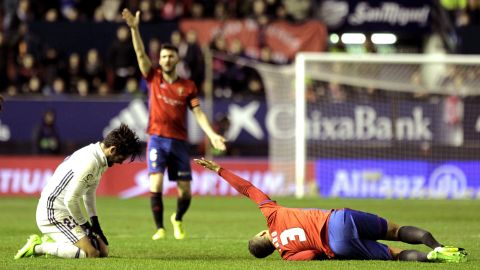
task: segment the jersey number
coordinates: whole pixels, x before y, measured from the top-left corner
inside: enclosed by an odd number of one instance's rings
[[[297,240],[296,239],[297,235],[298,236],[298,240],[302,242],[302,241],[306,241],[306,236],[305,231],[301,228],[293,228],[285,230],[280,234],[280,239],[283,246],[287,245],[289,241]]]
[[[72,218],[74,217],[70,216],[69,217],[64,219],[63,221],[64,225],[66,225],[70,230],[76,227],[79,224]]]

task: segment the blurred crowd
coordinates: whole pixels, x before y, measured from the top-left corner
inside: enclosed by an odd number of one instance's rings
[[[7,96],[34,94],[56,97],[76,95],[82,97],[91,95],[106,96],[113,94],[121,94],[142,97],[146,94],[146,84],[140,75],[130,38],[129,29],[124,25],[120,14],[122,9],[140,10],[142,23],[177,21],[184,18],[197,19],[209,18],[219,20],[249,18],[262,27],[275,20],[286,20],[292,23],[298,23],[315,17],[314,11],[320,4],[322,0],[218,0],[214,1],[202,0],[91,0],[86,1],[72,0],[39,1],[29,0],[4,0],[0,6],[0,92]],[[245,97],[265,98],[265,87],[260,74],[252,65],[246,65],[243,60],[277,65],[288,63],[272,56],[272,49],[265,45],[259,44],[259,53],[255,57],[247,54],[240,40],[227,40],[220,34],[211,41],[209,48],[213,55],[213,95],[217,98],[241,98]],[[70,47],[68,52],[45,43],[29,29],[29,22],[104,22],[119,23],[115,40],[110,44],[106,53],[96,48],[91,48],[85,52],[77,52]],[[153,64],[157,64],[161,42],[170,42],[178,47],[181,60],[177,70],[180,76],[192,79],[202,91],[205,79],[205,50],[199,44],[196,31],[181,32],[177,30],[171,33],[170,40],[161,40],[154,38],[145,41],[146,50]],[[337,102],[359,97],[380,98],[386,95],[377,89],[353,88],[332,83],[317,83],[308,89],[307,96],[312,101],[325,99]],[[480,23],[480,0],[442,0],[441,3],[457,26]],[[367,40],[361,52],[377,53],[376,46]],[[328,50],[336,52],[346,52],[344,45],[340,42],[330,46]],[[415,93],[413,97],[422,97],[423,93]]]
[[[450,19],[456,27],[461,27],[469,25],[480,25],[480,0],[441,0],[440,2],[444,9],[448,12]]]
[[[115,40],[110,45],[107,53],[103,53],[96,48],[91,48],[85,53],[76,52],[70,48],[68,52],[45,43],[29,29],[29,22],[102,22],[123,23],[120,14],[122,9],[140,10],[142,23],[169,21],[176,21],[183,18],[203,19],[208,18],[223,20],[234,18],[249,18],[254,20],[260,25],[265,25],[276,18],[297,22],[310,18],[309,8],[312,1],[308,0],[299,1],[283,0],[216,1],[196,0],[91,0],[87,1],[73,0],[42,1],[26,0],[4,0],[0,6],[0,93],[10,96],[29,94],[40,94],[53,97],[75,94],[79,96],[121,94],[144,96],[146,89],[145,83],[141,78],[132,46],[128,28],[119,25]],[[214,73],[215,95],[219,97],[229,97],[233,92],[262,95],[263,87],[258,74],[252,68],[244,68],[217,57],[214,61]],[[178,47],[182,61],[179,65],[179,76],[193,79],[201,90],[205,75],[205,63],[202,49],[198,43],[195,31],[184,33],[174,31],[169,41]],[[227,45],[220,35],[210,46],[214,53],[244,57],[242,43],[234,41]],[[162,41],[154,38],[146,41],[146,48],[153,63],[158,63],[158,52]],[[272,63],[269,47],[261,47],[261,57],[255,60]],[[303,7],[298,9],[301,2]]]

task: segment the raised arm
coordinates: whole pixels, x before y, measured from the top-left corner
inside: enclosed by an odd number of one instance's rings
[[[147,77],[152,67],[151,61],[147,55],[145,49],[140,33],[139,29],[140,17],[140,11],[136,12],[135,16],[127,9],[122,10],[122,16],[125,21],[130,28],[132,37],[132,40],[136,55],[139,67],[141,72],[144,77]]]
[[[236,175],[232,172],[221,167],[216,163],[210,160],[207,160],[203,158],[201,159],[194,159],[195,162],[205,168],[216,172],[240,193],[248,197],[252,200],[258,204],[270,200],[268,196],[248,181]]]
[[[192,111],[196,120],[202,129],[206,134],[210,140],[214,148],[221,151],[225,151],[226,149],[225,142],[225,138],[222,136],[216,133],[212,128],[209,122],[207,117],[200,107],[201,106],[197,106],[192,109]]]

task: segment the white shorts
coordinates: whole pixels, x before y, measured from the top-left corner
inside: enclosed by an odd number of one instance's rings
[[[64,243],[75,244],[81,239],[86,236],[84,231],[75,221],[68,213],[58,213],[57,210],[54,217],[50,216],[47,223],[44,219],[40,219],[37,211],[37,225],[40,230],[43,234],[47,235],[52,238],[55,242]]]

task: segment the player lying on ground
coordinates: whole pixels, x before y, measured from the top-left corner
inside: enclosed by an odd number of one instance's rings
[[[36,216],[37,225],[44,236],[31,235],[27,242],[15,255],[15,259],[37,255],[51,255],[64,258],[108,257],[108,242],[99,224],[96,209],[96,190],[102,175],[108,167],[112,167],[116,163],[120,164],[128,158],[132,161],[141,154],[141,146],[138,136],[126,125],[122,124],[119,128],[112,130],[103,141],[91,144],[78,150],[64,160],[57,168],[43,190],[37,207]],[[91,225],[83,214],[81,208],[82,197],[86,210],[90,217]]]
[[[466,261],[466,251],[462,248],[451,247],[440,244],[428,231],[412,226],[400,226],[373,214],[349,209],[338,209],[334,210],[290,208],[282,207],[249,182],[221,167],[217,163],[202,158],[193,160],[198,164],[208,169],[216,172],[239,192],[254,201],[259,207],[266,219],[269,230],[262,231],[250,239],[248,246],[251,254],[258,258],[264,258],[277,249],[283,259],[288,260],[343,259],[357,260],[390,260],[432,262],[461,262]],[[411,244],[425,244],[433,250],[427,253],[414,250],[404,250],[376,242],[379,240],[400,241]]]

